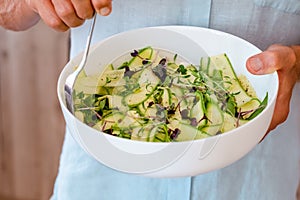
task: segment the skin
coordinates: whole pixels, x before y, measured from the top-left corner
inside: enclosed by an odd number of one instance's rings
[[[277,71],[279,79],[279,88],[278,95],[276,100],[275,109],[271,123],[268,132],[276,128],[280,124],[284,122],[287,118],[290,109],[289,107],[292,94],[292,90],[300,76],[300,46],[292,46],[290,47],[277,44],[274,44],[261,53],[253,56],[248,59],[246,63],[246,66],[249,72],[257,75],[261,75],[271,73]]]
[[[103,16],[109,15],[112,9],[112,0],[0,0],[0,25],[7,29],[18,31],[26,30],[34,25],[41,19],[50,27],[58,31],[66,31],[72,27],[77,27],[81,25],[88,19],[92,18],[95,11],[99,14]]]
[[[93,15],[95,11],[102,16],[106,16],[110,14],[112,10],[112,0],[0,0],[0,26],[4,27],[4,28],[17,31],[26,30],[34,25],[41,19],[50,27],[58,31],[65,31],[70,28],[82,25],[86,19],[90,19]],[[247,69],[252,73],[258,75],[267,74],[276,71],[278,72],[279,80],[279,90],[274,113],[268,132],[274,129],[280,124],[284,122],[288,116],[291,96],[293,88],[300,76],[300,46],[285,46],[277,44],[271,46],[263,52],[253,56],[248,59],[246,65]]]

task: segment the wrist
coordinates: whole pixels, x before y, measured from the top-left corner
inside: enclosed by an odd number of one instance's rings
[[[296,69],[298,80],[299,82],[300,80],[300,45],[293,45],[289,47],[293,50],[293,52],[295,57],[295,61],[294,66]]]

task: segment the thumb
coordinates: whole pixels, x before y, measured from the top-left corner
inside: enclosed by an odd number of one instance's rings
[[[294,63],[295,58],[291,59],[291,55],[294,56],[293,51],[292,49],[286,46],[276,45],[271,45],[267,50],[253,56],[247,59],[246,66],[249,72],[253,74],[259,75],[272,73],[278,70],[287,70],[287,68],[292,67]]]

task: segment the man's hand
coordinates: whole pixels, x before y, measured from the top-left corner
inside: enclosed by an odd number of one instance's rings
[[[275,110],[273,116],[268,132],[276,128],[280,124],[284,122],[287,118],[290,109],[289,107],[293,88],[300,76],[300,46],[295,46],[291,47],[279,45],[271,45],[267,50],[259,54],[253,56],[248,59],[246,64],[248,71],[254,74],[259,75],[271,73],[277,71],[279,79],[279,89],[277,98],[275,106]]]
[[[59,31],[65,31],[72,27],[76,27],[82,25],[86,19],[91,19],[95,11],[100,14],[104,16],[109,15],[112,9],[112,0],[24,0],[27,4],[33,11],[37,13],[46,24],[52,28]]]
[[[25,30],[33,26],[41,19],[49,26],[54,29],[60,31],[65,31],[72,27],[77,27],[84,23],[85,20],[91,18],[95,12],[95,11],[101,15],[105,16],[110,14],[112,7],[112,0],[4,0],[0,2],[0,26],[10,30],[19,31]]]

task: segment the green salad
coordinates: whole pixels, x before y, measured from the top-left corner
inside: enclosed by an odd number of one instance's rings
[[[200,63],[196,65],[190,64],[178,55],[163,50],[146,47],[129,53],[108,65],[101,73],[89,76],[82,72],[75,85],[75,116],[88,125],[100,131],[115,136],[135,140],[153,142],[170,142],[194,140],[208,137],[223,133],[243,125],[258,115],[267,105],[268,95],[261,101],[257,96],[253,88],[245,76],[237,76],[226,54],[217,55],[200,59]]]

